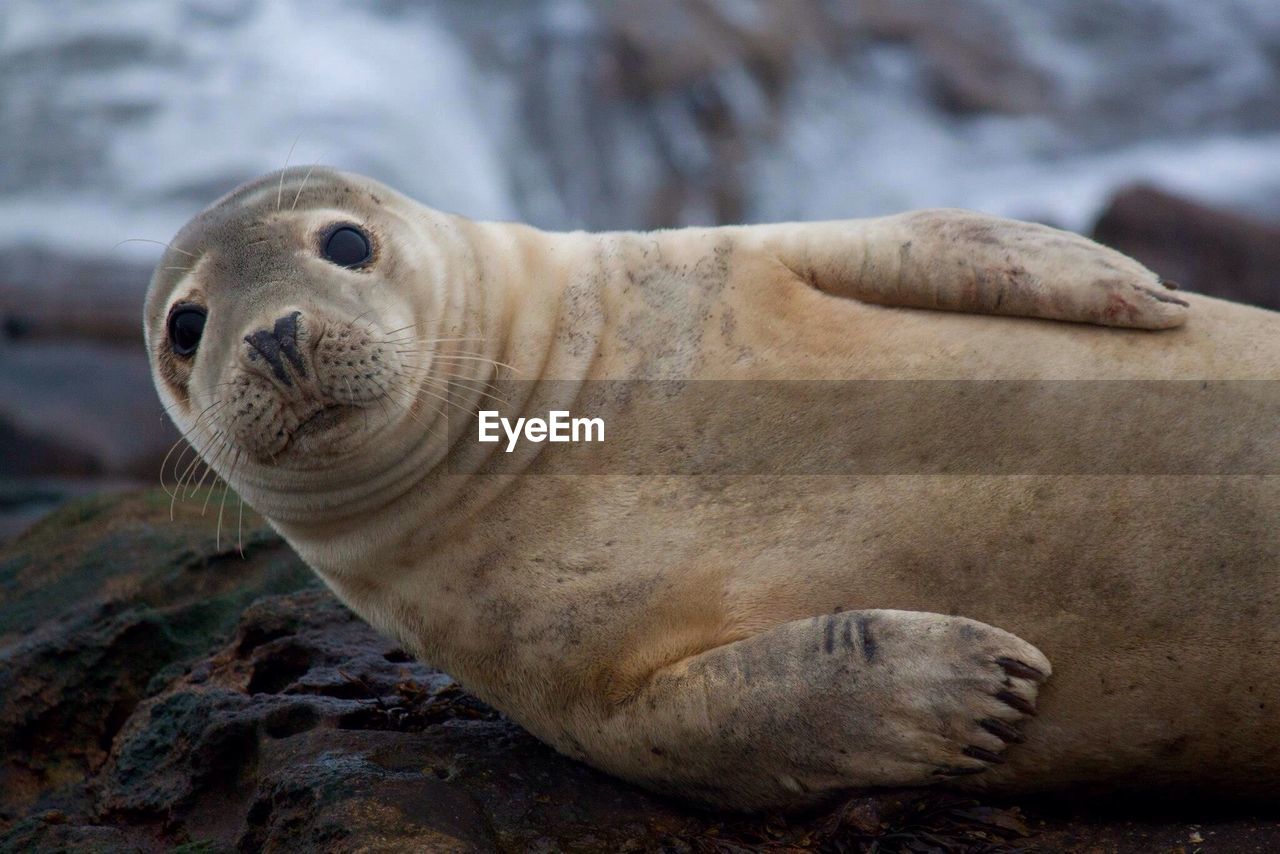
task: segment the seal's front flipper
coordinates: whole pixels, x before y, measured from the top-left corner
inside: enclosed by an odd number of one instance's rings
[[[1174,293],[1175,287],[1131,258],[1078,235],[1045,226],[959,210],[928,210],[875,219],[745,227],[744,232],[764,250],[819,290],[875,304],[1085,322],[1110,326],[1155,329],[1177,327],[1186,321],[1189,304]]]
[[[762,634],[714,649],[657,671],[641,690],[611,707],[602,719],[581,720],[573,735],[590,760],[610,771],[653,788],[723,806],[748,809],[804,805],[849,788],[925,785],[981,772],[1002,761],[1007,746],[1024,738],[1019,725],[1033,712],[1039,685],[1050,675],[1050,663],[1036,648],[1007,632],[973,620],[919,612],[868,609],[785,623]]]

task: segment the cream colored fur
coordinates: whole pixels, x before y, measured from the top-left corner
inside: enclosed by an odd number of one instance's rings
[[[1069,233],[958,211],[932,211],[864,221],[605,234],[550,234],[520,225],[471,222],[429,210],[364,177],[294,169],[240,189],[199,216],[175,240],[148,294],[147,333],[161,397],[213,464],[356,612],[563,752],[645,786],[740,809],[805,804],[854,786],[942,784],[1024,791],[1076,784],[1157,785],[1187,781],[1261,795],[1280,787],[1280,481],[1263,475],[807,474],[516,474],[538,462],[538,449],[523,448],[500,474],[473,474],[501,450],[471,441],[489,382],[513,394],[511,413],[534,408],[536,380],[1275,379],[1280,373],[1280,315],[1202,297],[1173,294],[1136,262]],[[360,353],[382,345],[400,361],[349,393],[314,363],[307,381],[283,389],[246,359],[243,337],[297,309],[310,351],[339,330],[363,334]],[[271,396],[285,431],[318,401],[352,406],[346,428],[273,460],[214,437],[251,435],[218,396],[238,379]],[[177,300],[207,300],[209,327],[184,381],[166,367],[164,318]],[[368,271],[339,270],[316,255],[315,234],[341,219],[371,230],[380,252]],[[816,413],[817,434],[771,429],[792,415],[783,408],[761,420],[761,447],[819,441],[851,425]],[[609,423],[608,448],[661,444],[662,419],[622,419]],[[936,439],[936,425],[906,426],[902,444]],[[1245,427],[1219,423],[1224,438]]]

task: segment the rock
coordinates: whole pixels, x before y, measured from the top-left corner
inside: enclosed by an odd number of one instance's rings
[[[1044,843],[1048,849],[1152,850],[1184,842],[1189,814],[1147,823],[1026,818],[1020,810],[930,790],[888,792],[852,798],[830,810],[794,817],[713,814],[649,794],[559,755],[466,692],[448,676],[413,660],[339,604],[256,515],[246,510],[239,539],[224,513],[221,537],[215,514],[186,503],[169,522],[169,495],[149,492],[78,500],[59,510],[0,552],[0,804],[0,852],[39,850],[84,851],[538,851],[701,852],[911,850],[1005,850]],[[1246,841],[1262,850],[1280,842],[1275,824],[1238,821],[1196,826],[1215,842]]]
[[[16,340],[46,338],[76,338],[136,347],[142,344],[142,303],[152,270],[149,265],[118,258],[74,255],[31,246],[0,249],[0,333],[0,337]]]
[[[39,805],[62,809],[85,802],[84,782],[108,760],[113,738],[154,685],[162,685],[233,630],[243,608],[261,594],[315,585],[314,577],[255,516],[243,533],[246,559],[239,557],[234,519],[218,537],[215,513],[202,518],[187,504],[176,523],[167,524],[169,497],[157,491],[121,499],[109,496],[78,500],[56,512],[0,552],[0,741],[7,747],[0,761],[0,824]]]
[[[0,253],[0,319],[5,325],[0,334],[0,543],[7,540],[72,495],[159,483],[161,462],[180,436],[165,414],[154,389],[141,339],[141,291],[147,280],[141,268],[78,259],[74,262],[36,250]],[[48,292],[40,285],[38,265],[48,261]]]
[[[1120,189],[1113,197],[1094,227],[1092,238],[1133,256],[1163,277],[1175,281],[1188,290],[1280,310],[1280,223],[1269,223],[1186,199],[1149,185],[1137,184]]]
[[[114,345],[73,340],[63,341],[45,340],[0,344],[0,477],[50,475],[123,477],[158,483],[161,460],[179,436],[165,415],[152,385],[147,357],[140,346],[124,348]]]
[[[1048,76],[1021,51],[1017,30],[1006,14],[981,2],[921,2],[917,0],[863,0],[857,7],[861,24],[870,38],[905,42],[918,52],[928,67],[939,103],[957,112],[995,112],[1015,114],[1045,111],[1051,106],[1052,89]]]
[[[150,273],[149,266],[120,259],[73,256],[33,246],[0,250],[0,423],[0,543],[8,539],[68,495],[83,492],[85,479],[98,479],[97,491],[115,490],[123,481],[134,486],[159,480],[161,461],[180,436],[166,417],[153,388],[147,359],[142,347],[142,299]]]
[[[785,80],[798,52],[824,45],[831,21],[819,3],[808,0],[763,0],[748,10],[740,4],[729,4],[708,0],[625,0],[604,6],[602,34],[612,54],[620,57],[626,94],[639,98],[658,98],[734,69],[747,68],[771,88]]]
[[[47,514],[74,498],[136,490],[137,484],[131,481],[98,478],[34,477],[9,478],[0,476],[0,544],[9,541]],[[8,445],[0,426],[0,456],[4,456],[12,446]]]

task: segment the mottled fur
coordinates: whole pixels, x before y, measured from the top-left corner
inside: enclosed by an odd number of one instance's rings
[[[464,440],[499,361],[516,377],[577,387],[597,379],[1274,379],[1280,371],[1280,315],[1192,295],[1175,297],[1136,262],[1065,232],[952,210],[860,221],[614,234],[550,234],[517,225],[472,222],[429,210],[370,180],[323,170],[290,170],[277,210],[278,173],[225,197],[185,228],[166,257],[147,297],[147,333],[158,388],[178,424],[198,436],[242,422],[195,419],[227,383],[250,379],[290,413],[334,401],[353,407],[344,428],[253,455],[233,473],[213,462],[355,611],[565,753],[645,785],[729,807],[798,806],[851,786],[938,784],[1029,790],[1075,784],[1157,785],[1187,780],[1254,794],[1276,791],[1280,767],[1280,479],[1265,476],[829,475],[515,474],[539,464],[538,447],[518,448],[499,473],[481,474],[496,448]],[[295,310],[309,330],[366,329],[362,353],[410,324],[417,354],[395,368],[399,391],[366,399],[319,385],[289,391],[249,361],[243,339]],[[163,321],[173,303],[203,293],[210,322],[194,362],[176,371],[166,350]],[[361,223],[376,236],[377,260],[362,272],[335,268],[317,256],[316,236],[338,219]],[[605,454],[658,445],[670,425],[657,416],[612,422]],[[730,456],[807,442],[780,410],[761,420],[759,447],[731,447]],[[901,420],[905,446],[937,435],[906,411],[882,413]],[[511,412],[535,414],[539,385],[514,382]],[[1169,330],[1161,332],[989,316],[995,313]],[[1019,428],[1006,422],[982,441],[998,448]],[[822,432],[851,428],[818,412]]]

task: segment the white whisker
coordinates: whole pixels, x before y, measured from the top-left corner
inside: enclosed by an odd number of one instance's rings
[[[439,362],[458,361],[456,360],[481,362],[508,369],[517,374],[521,373],[518,369],[511,365],[483,356],[477,355],[449,353],[451,354],[432,354],[433,361]],[[420,351],[395,351],[398,353],[403,353],[412,354]]]
[[[187,256],[194,258],[198,258],[198,256],[192,253],[162,241],[140,238],[130,238],[116,243],[112,248],[113,251],[123,244],[133,242],[146,242],[166,247]]]
[[[286,157],[286,160],[281,172],[277,196],[277,205],[276,210],[279,211],[282,205],[282,199],[283,185],[285,177],[293,151],[301,137],[300,132],[292,144]]]
[[[224,439],[222,443],[219,447],[213,459],[209,464],[209,471],[213,471],[213,465],[226,455],[233,446],[232,444]],[[211,483],[204,504],[201,509],[201,516],[203,517],[208,507],[209,502],[215,490],[217,481],[222,478],[215,475],[215,479]],[[203,483],[203,476],[200,482]]]
[[[321,164],[328,152],[327,150],[315,163],[311,164],[306,174],[304,175],[304,179],[295,196],[290,209],[292,211],[296,209],[299,200],[307,184],[312,173],[316,167]]]
[[[482,383],[485,381],[479,380],[471,380],[468,378],[450,376],[442,378],[447,385],[460,385],[466,391],[477,394],[501,404],[509,403],[508,399],[465,385],[461,384],[465,382],[471,382]],[[498,389],[490,384],[484,382],[484,385],[493,390],[498,392]]]
[[[173,443],[163,459],[160,469],[160,484],[167,494],[171,494],[165,484],[164,476],[165,468],[172,453],[184,442],[188,443],[175,463],[175,472],[190,446],[191,436],[205,416],[215,407],[222,403],[221,399],[217,399],[199,414],[189,430],[182,433],[178,440]]]
[[[224,481],[224,490],[222,499],[220,503],[218,517],[215,541],[216,548],[220,551],[220,537],[222,522],[222,517],[225,506],[227,496],[230,489],[230,479],[232,478],[241,458],[241,449],[237,448],[233,457],[227,478]],[[240,555],[243,557],[243,550]],[[237,495],[239,499],[239,491]]]

